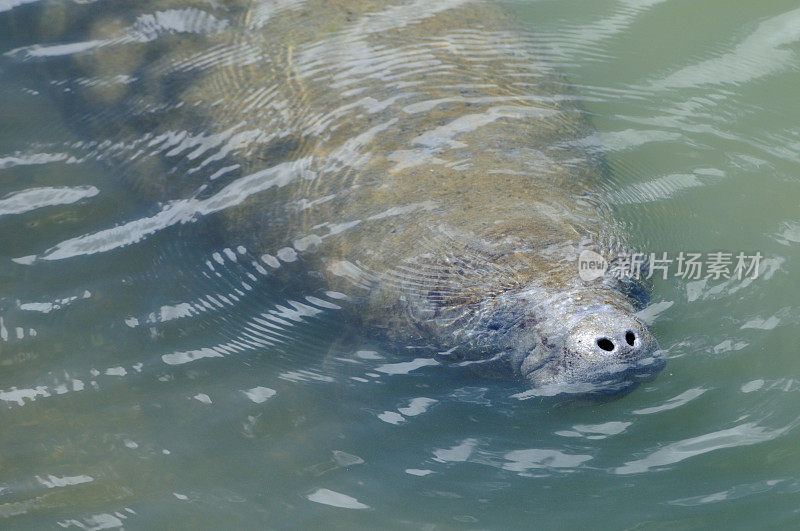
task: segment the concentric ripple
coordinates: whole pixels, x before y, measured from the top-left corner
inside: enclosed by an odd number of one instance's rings
[[[800,485],[796,397],[800,204],[800,108],[797,104],[800,12],[791,2],[732,4],[634,0],[512,2],[499,23],[495,4],[463,0],[356,1],[0,0],[0,459],[0,526],[25,528],[230,527],[553,527],[718,526],[722,521],[773,528],[795,521]],[[488,216],[513,212],[517,221],[571,215],[575,232],[623,239],[645,253],[761,252],[759,278],[655,277],[652,302],[638,315],[650,324],[669,362],[663,374],[620,400],[557,399],[525,391],[518,383],[475,377],[468,362],[454,364],[424,341],[390,345],[364,333],[358,310],[376,302],[376,286],[436,304],[492,282],[500,293],[520,272],[441,222],[458,194],[469,194]],[[474,147],[469,135],[488,129],[495,141]],[[479,179],[470,173],[481,156],[493,162]],[[404,241],[402,232],[427,222],[431,230]],[[597,228],[592,212],[611,215],[614,222]],[[479,214],[459,213],[466,227]],[[535,242],[557,250],[559,240]],[[552,186],[567,193],[549,199]]]

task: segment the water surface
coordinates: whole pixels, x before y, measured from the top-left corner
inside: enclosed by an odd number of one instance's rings
[[[800,238],[800,106],[800,11],[794,2],[679,2],[675,0],[518,2],[508,5],[525,27],[526,50],[564,74],[596,130],[577,142],[604,156],[609,169],[601,194],[636,246],[649,252],[760,252],[765,258],[755,280],[657,278],[651,304],[644,312],[670,361],[662,375],[621,399],[600,403],[544,398],[516,399],[520,384],[463,377],[416,357],[400,357],[376,344],[353,342],[336,293],[309,288],[289,237],[265,257],[243,238],[219,231],[219,210],[209,200],[242,180],[225,162],[225,151],[255,149],[262,140],[241,130],[214,137],[212,124],[188,122],[192,114],[171,105],[170,87],[193,82],[193,71],[258,63],[266,52],[229,42],[204,48],[202,36],[222,34],[241,14],[210,2],[173,2],[168,9],[111,2],[0,0],[0,416],[0,514],[4,526],[24,528],[376,526],[407,527],[633,527],[644,522],[656,527],[773,526],[795,523],[800,502],[797,333]],[[100,35],[90,24],[60,24],[92,9],[133,14],[136,24]],[[309,8],[301,2],[264,2],[251,12],[246,31],[256,32],[267,20]],[[187,46],[185,62],[155,62],[145,68],[127,69],[136,55],[180,42]],[[70,61],[111,49],[114,66],[93,79],[74,69]],[[403,79],[396,61],[405,51],[390,49],[362,65]],[[147,77],[164,81],[163,88],[119,102],[114,92]],[[174,138],[149,138],[147,121],[177,123]],[[382,20],[413,20],[426,12],[396,11],[369,21],[376,32]],[[98,136],[98,120],[114,118],[135,126]],[[81,101],[107,97],[109,117],[90,113]],[[255,91],[243,104],[269,110],[270,93]],[[168,165],[140,163],[150,155],[162,155]],[[266,161],[302,145],[263,153]],[[118,116],[130,109],[147,109],[147,116]],[[469,35],[454,43],[469,49]]]

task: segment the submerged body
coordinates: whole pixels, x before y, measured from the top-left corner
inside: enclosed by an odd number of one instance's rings
[[[85,110],[80,122],[93,135],[109,139],[109,159],[123,162],[120,172],[139,192],[166,205],[163,212],[188,219],[214,215],[230,238],[264,254],[266,263],[300,261],[326,289],[346,295],[353,314],[363,329],[402,345],[428,345],[438,361],[472,367],[478,374],[523,379],[532,387],[561,390],[626,389],[640,376],[660,369],[655,339],[634,314],[637,306],[619,283],[586,283],[579,279],[576,260],[581,250],[591,248],[608,255],[622,240],[596,191],[602,168],[581,142],[591,131],[567,86],[545,62],[528,52],[535,37],[518,27],[508,13],[494,4],[461,0],[393,2],[300,1],[232,2],[213,7],[203,2],[145,1],[113,21],[87,8],[77,23],[48,15],[49,33],[59,34],[71,24],[91,25],[94,38],[78,58],[89,82],[68,95]],[[124,144],[132,136],[145,139],[136,145]],[[23,59],[37,50],[17,50]],[[181,24],[170,23],[179,10]]]

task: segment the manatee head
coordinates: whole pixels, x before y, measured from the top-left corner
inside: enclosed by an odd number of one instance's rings
[[[640,382],[654,377],[664,366],[665,362],[655,339],[647,327],[630,309],[607,300],[598,304],[586,306],[575,306],[560,316],[546,316],[545,319],[555,319],[559,322],[541,323],[535,333],[540,334],[538,343],[526,352],[517,352],[515,358],[520,361],[519,374],[534,388],[546,388],[556,392],[571,392],[597,394],[607,394],[623,392],[633,389]]]
[[[447,354],[456,354],[457,363],[485,376],[522,379],[533,394],[548,395],[571,393],[597,395],[607,395],[629,392],[642,381],[651,379],[666,365],[658,343],[645,324],[636,315],[637,306],[630,296],[617,289],[600,284],[596,286],[575,285],[569,289],[555,289],[539,286],[516,292],[503,294],[481,304],[460,332],[455,333],[457,347]]]

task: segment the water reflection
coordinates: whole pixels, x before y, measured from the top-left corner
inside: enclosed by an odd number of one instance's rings
[[[132,526],[258,527],[280,525],[436,526],[635,525],[645,520],[712,525],[722,514],[761,525],[792,520],[797,504],[796,355],[798,232],[798,164],[796,5],[685,7],[671,2],[516,2],[521,32],[469,14],[467,2],[390,2],[360,14],[309,1],[211,3],[190,1],[122,2],[0,1],[0,235],[0,400],[4,428],[0,434],[0,515],[7,526],[102,528]],[[487,264],[471,278],[475,283],[511,273],[482,249],[458,247],[463,234],[435,230],[390,251],[386,269],[367,252],[360,261],[345,253],[322,265],[328,246],[346,242],[370,252],[416,220],[436,220],[452,198],[437,179],[467,174],[484,151],[494,157],[479,195],[514,181],[513,193],[531,194],[531,172],[549,186],[581,171],[583,156],[604,157],[609,176],[595,186],[570,189],[581,213],[608,208],[631,240],[650,251],[760,250],[766,258],[759,280],[657,283],[653,302],[638,315],[653,326],[670,361],[665,375],[619,400],[597,403],[537,396],[516,400],[521,386],[457,371],[416,343],[397,350],[362,336],[347,314],[376,282],[417,294],[443,271],[408,255],[452,249],[454,270],[472,261]],[[536,215],[553,218],[578,207],[561,199],[536,204]],[[498,143],[469,146],[469,133],[488,128],[498,131]],[[506,133],[508,123],[531,128],[535,138],[522,146]],[[382,176],[413,176],[408,186],[387,197]],[[400,120],[427,120],[427,127],[392,135]],[[465,285],[458,276],[440,284],[443,298]],[[432,24],[426,41],[403,37]],[[512,199],[485,208],[516,210]],[[588,117],[596,129],[573,126]],[[551,78],[545,93],[531,90]],[[523,222],[531,209],[518,205]]]

